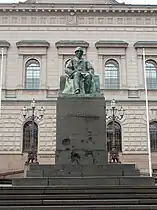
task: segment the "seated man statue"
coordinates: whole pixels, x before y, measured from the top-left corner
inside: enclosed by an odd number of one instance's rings
[[[61,81],[64,83],[64,87],[62,93],[71,94],[89,94],[98,92],[98,88],[96,86],[95,76],[94,74],[94,70],[91,64],[87,60],[83,58],[83,50],[81,47],[77,47],[75,50],[75,57],[70,59],[66,64],[65,67],[65,72],[66,74],[65,81]],[[97,85],[98,87],[99,85],[99,84]]]

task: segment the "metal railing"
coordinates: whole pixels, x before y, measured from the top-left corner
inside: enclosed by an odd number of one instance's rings
[[[0,172],[0,185],[11,185],[12,183],[12,178],[17,177],[21,174],[24,174],[24,170],[16,170],[14,171],[4,172]]]

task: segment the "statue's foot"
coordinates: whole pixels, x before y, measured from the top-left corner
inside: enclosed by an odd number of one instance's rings
[[[80,94],[80,90],[78,88],[75,92],[75,94]]]

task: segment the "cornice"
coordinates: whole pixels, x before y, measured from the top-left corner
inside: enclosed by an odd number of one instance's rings
[[[140,48],[157,48],[157,41],[139,41],[134,44],[135,49]]]
[[[16,43],[16,44],[18,48],[21,47],[44,47],[49,48],[50,44],[50,43],[44,40],[22,40]]]
[[[9,48],[10,47],[10,43],[5,40],[0,40],[0,47]]]
[[[43,4],[39,3],[19,3],[15,4],[0,4],[0,12],[62,12],[60,13],[68,12],[72,15],[73,15],[77,12],[82,12],[80,13],[89,12],[97,13],[95,12],[115,13],[150,13],[157,12],[157,5],[130,5],[122,3],[123,4],[91,4],[93,5],[85,4],[51,4],[47,3]]]
[[[64,47],[79,47],[80,46],[81,47],[88,48],[89,44],[89,43],[83,40],[61,40],[57,42],[56,41],[55,45],[57,48]]]
[[[114,48],[112,47],[117,48],[127,48],[128,47],[128,43],[123,41],[115,40],[111,41],[113,40],[101,40],[95,43],[95,45],[96,48]]]

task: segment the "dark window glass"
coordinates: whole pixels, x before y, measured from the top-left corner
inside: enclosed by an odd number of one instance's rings
[[[32,59],[28,61],[27,62],[25,66],[25,85],[26,89],[39,89],[40,87],[40,65],[38,61],[34,59]]]
[[[151,122],[150,125],[149,129],[150,131],[150,136],[151,150],[153,151],[157,151],[157,122]]]
[[[38,140],[38,127],[36,123],[34,123],[33,130],[32,129],[32,123],[33,122],[29,121],[25,123],[23,127],[23,152],[27,152],[30,151],[30,145],[32,136],[32,134],[35,142],[35,144],[37,150]]]
[[[105,64],[105,82],[104,80],[105,89],[118,89],[120,88],[119,73],[119,66],[118,62],[112,59],[110,60],[108,60]]]
[[[118,151],[122,152],[122,146],[121,131],[121,127],[119,123],[116,122],[114,123],[115,127],[115,135],[116,147],[118,150]],[[110,122],[107,126],[107,148],[108,152],[110,151],[112,147],[113,133],[113,122]]]
[[[157,89],[157,65],[155,61],[151,60],[147,60],[146,63],[146,67],[145,65],[146,70],[147,86],[148,89]]]

